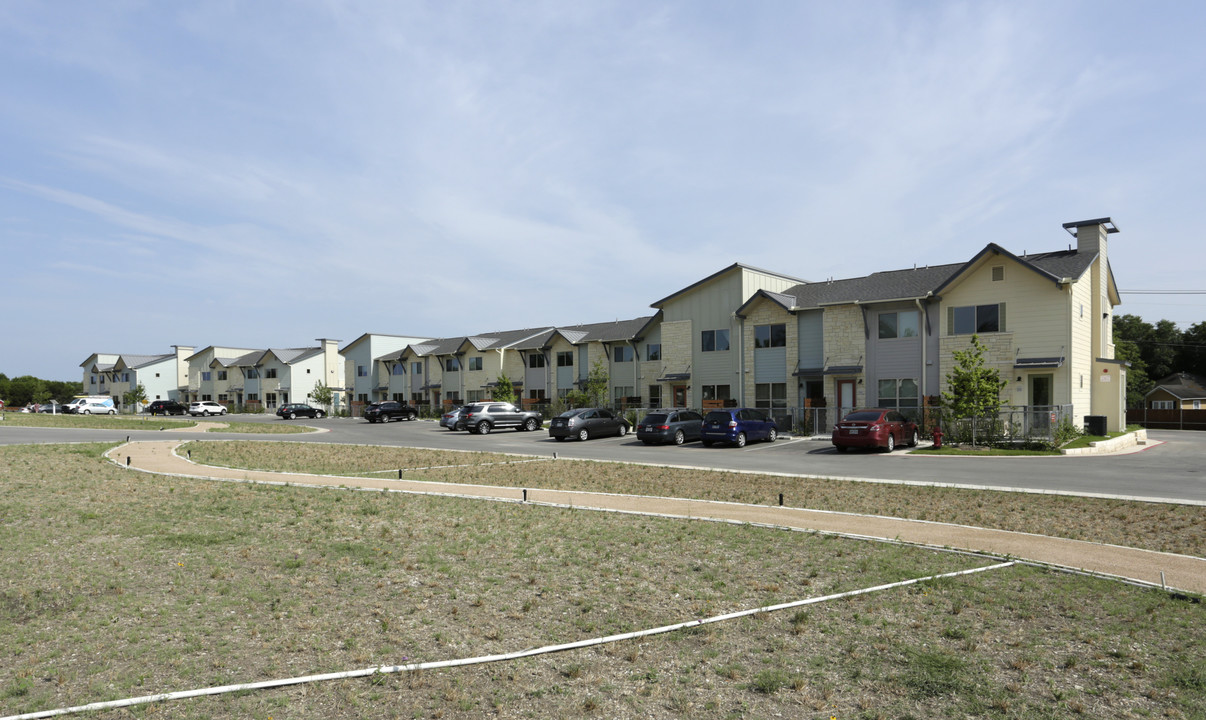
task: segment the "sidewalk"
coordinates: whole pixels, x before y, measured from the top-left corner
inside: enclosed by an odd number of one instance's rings
[[[698,500],[545,490],[386,479],[357,478],[242,470],[198,465],[173,453],[181,441],[129,442],[110,451],[106,456],[119,465],[150,473],[247,482],[286,483],[314,486],[374,488],[395,491],[544,504],[578,508],[770,525],[935,547],[968,550],[1112,576],[1206,596],[1206,559],[1060,538],[939,523],[832,512]]]

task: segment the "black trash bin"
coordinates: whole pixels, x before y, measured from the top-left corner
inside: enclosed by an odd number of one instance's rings
[[[1107,433],[1107,417],[1098,415],[1087,415],[1085,418],[1085,430],[1086,434],[1096,436],[1105,436]]]

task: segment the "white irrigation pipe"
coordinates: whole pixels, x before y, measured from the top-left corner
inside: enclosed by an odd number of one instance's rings
[[[504,654],[422,663],[378,667],[349,671],[222,686],[152,695],[3,717],[0,720],[34,720],[70,714],[119,708],[158,702],[342,679],[465,666],[520,659],[528,657],[590,647],[670,632],[765,613],[856,596],[910,585],[928,581],[978,573],[1013,566],[1013,561],[993,565],[891,583],[825,596],[747,610],[655,628]]]
[[[531,458],[531,459],[482,463],[474,463],[453,465],[417,467],[370,471],[365,471],[366,474],[372,474],[391,473],[405,471],[432,470],[437,469],[447,469],[483,467],[497,465],[508,465],[538,462],[551,462],[554,458]]]

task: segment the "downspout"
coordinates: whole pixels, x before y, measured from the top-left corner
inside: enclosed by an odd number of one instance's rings
[[[919,404],[924,411],[924,400],[926,396],[926,383],[927,367],[926,363],[927,355],[927,348],[929,333],[929,327],[927,311],[920,298],[916,298],[915,303],[919,310],[923,333],[921,340],[921,370],[919,388]]]
[[[744,408],[746,405],[746,384],[745,375],[746,371],[744,359],[744,322],[745,318],[734,313],[738,320],[739,356],[739,366],[738,370],[739,378],[739,400],[738,404]]]

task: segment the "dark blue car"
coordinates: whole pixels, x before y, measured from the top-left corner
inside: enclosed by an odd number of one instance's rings
[[[753,408],[725,408],[727,409],[710,410],[705,417],[701,429],[701,440],[704,446],[710,446],[714,443],[723,443],[743,448],[748,442],[763,440],[774,442],[778,435],[777,423],[762,410]]]

